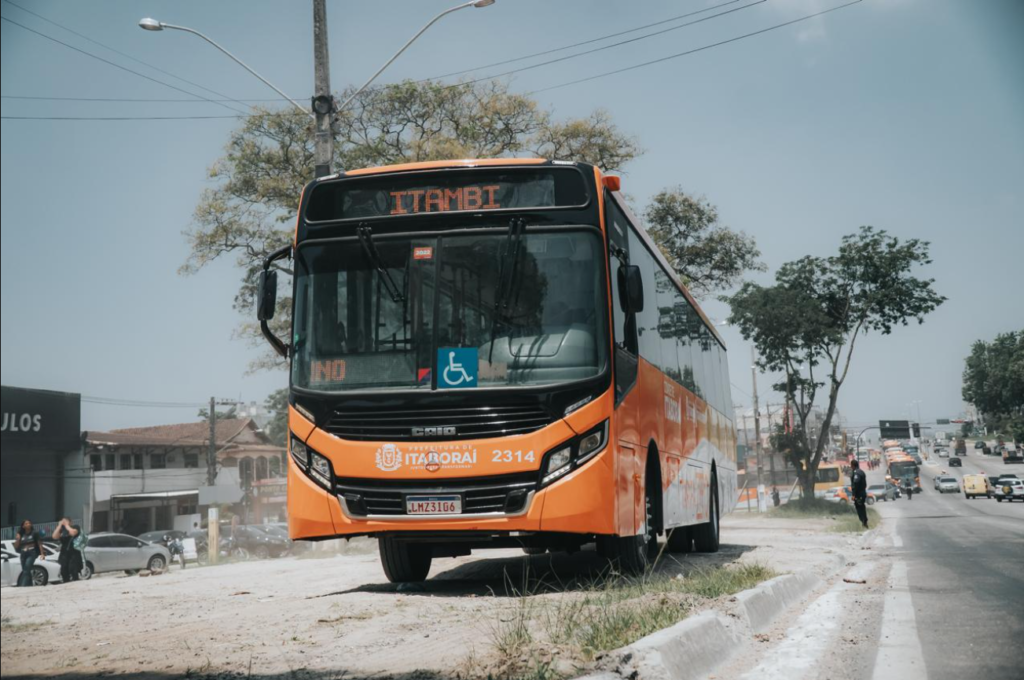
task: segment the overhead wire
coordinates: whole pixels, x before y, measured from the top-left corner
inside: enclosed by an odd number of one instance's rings
[[[492,80],[562,62],[647,39],[747,9],[763,3],[768,0],[755,0],[754,2],[704,17],[669,28],[607,45],[526,66],[449,85],[449,89],[473,84],[487,80]]]
[[[736,3],[741,0],[731,0],[713,6],[679,15],[648,24],[563,46],[486,64],[415,81],[419,83],[442,79],[526,60],[598,42],[661,25],[713,10],[717,8]]]
[[[805,15],[801,17],[738,36],[681,52],[656,59],[613,70],[547,87],[536,89],[526,93],[527,96],[562,88],[642,68],[735,42],[789,26],[861,3],[864,0],[853,0],[844,4],[824,10]]]
[[[206,101],[243,115],[247,115],[246,111],[240,110],[228,104],[212,100],[202,95],[194,93],[165,81],[158,79],[99,56],[29,27],[5,16],[0,16],[0,20],[15,26],[60,45],[120,70],[171,89]]]
[[[111,52],[184,83],[201,89],[223,99],[226,102],[233,102],[245,105],[242,100],[234,99],[222,93],[182,77],[148,62],[98,41],[82,33],[61,24],[16,3],[11,0],[2,0],[3,2],[58,28]]]

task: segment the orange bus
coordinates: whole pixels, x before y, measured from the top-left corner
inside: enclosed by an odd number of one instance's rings
[[[725,349],[722,339],[627,207],[617,179],[589,165],[533,158],[420,163],[351,171],[315,180],[302,193],[293,242],[268,257],[260,277],[257,315],[268,342],[290,361],[288,508],[290,535],[299,540],[376,536],[385,573],[392,582],[423,581],[435,557],[468,555],[475,549],[519,547],[531,552],[578,549],[590,544],[631,572],[643,571],[664,535],[669,551],[717,551],[720,516],[737,501],[736,445]],[[292,326],[288,340],[277,338],[269,324],[277,304],[277,260],[292,258]]]

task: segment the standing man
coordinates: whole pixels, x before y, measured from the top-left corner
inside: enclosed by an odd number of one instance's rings
[[[867,484],[866,475],[860,468],[859,461],[855,459],[850,462],[851,470],[851,486],[854,504],[861,522],[866,530],[868,527],[868,519],[866,510],[867,492]]]
[[[53,539],[59,541],[61,549],[58,560],[61,568],[62,583],[67,583],[79,580],[83,565],[82,553],[75,545],[75,540],[81,532],[81,528],[77,525],[72,525],[70,519],[66,517],[61,519],[53,534]]]
[[[31,520],[24,520],[19,528],[14,541],[14,547],[20,558],[21,568],[16,587],[30,587],[34,585],[32,570],[37,559],[46,559],[43,551],[41,534],[35,530]]]

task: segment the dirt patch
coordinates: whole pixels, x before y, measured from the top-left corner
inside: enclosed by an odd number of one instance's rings
[[[496,643],[504,627],[513,626],[526,598],[537,613],[594,609],[607,595],[593,587],[608,575],[608,564],[592,552],[527,557],[517,550],[482,552],[470,557],[437,560],[427,583],[397,587],[385,580],[372,541],[351,542],[343,555],[318,546],[301,557],[170,572],[156,578],[104,576],[88,581],[42,588],[4,589],[0,595],[5,620],[1,655],[3,676],[136,673],[143,677],[347,677],[381,676],[417,678],[475,678],[513,662],[521,669],[524,659],[500,652]],[[666,555],[656,570],[656,579],[689,579],[702,570],[763,564],[782,574],[810,567],[828,571],[854,538],[828,532],[826,522],[732,515],[723,522],[723,549],[715,555]],[[703,608],[710,599],[678,587],[642,592],[640,601],[676,615]],[[541,680],[568,670],[554,662],[553,648],[526,660],[526,671]],[[544,617],[529,620],[527,629],[540,640],[549,635]],[[65,649],[68,653],[26,656],[14,652],[28,645],[38,649]],[[619,629],[631,630],[627,607]]]

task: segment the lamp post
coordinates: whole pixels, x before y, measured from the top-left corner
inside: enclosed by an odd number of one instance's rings
[[[330,91],[325,0],[314,0],[314,60],[315,94],[312,100],[311,111],[298,103],[225,48],[204,34],[192,28],[165,23],[151,18],[145,18],[139,21],[139,26],[147,31],[178,30],[194,34],[211,44],[276,92],[304,114],[313,116],[315,120],[315,177],[330,175],[333,155],[333,135],[331,131],[331,122],[335,113],[344,110],[360,94],[414,42],[431,26],[446,15],[470,7],[482,8],[494,4],[496,0],[471,0],[443,11],[428,22],[415,34],[382,66],[340,106],[335,106]]]

